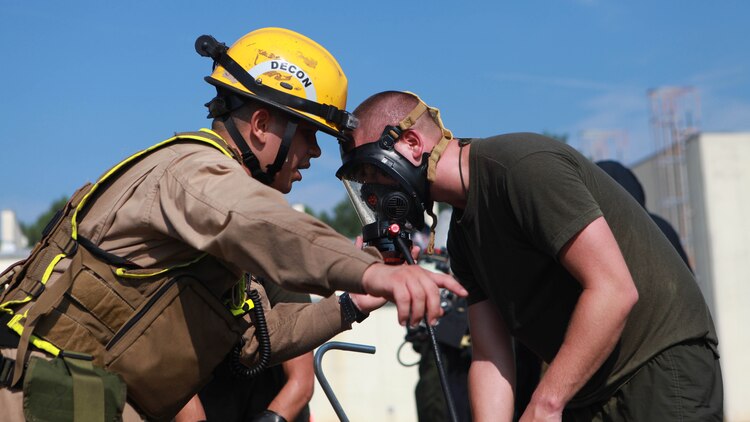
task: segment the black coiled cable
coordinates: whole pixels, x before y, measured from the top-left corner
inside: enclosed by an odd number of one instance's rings
[[[242,337],[232,350],[230,362],[231,371],[234,377],[245,379],[254,377],[261,373],[266,367],[270,359],[271,351],[271,347],[270,338],[259,294],[257,290],[251,290],[247,293],[254,305],[252,310],[254,317],[255,335],[259,343],[259,361],[250,368],[241,363],[240,359],[245,341]]]

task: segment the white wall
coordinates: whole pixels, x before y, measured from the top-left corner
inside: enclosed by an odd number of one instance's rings
[[[349,420],[356,421],[412,422],[417,420],[414,399],[414,390],[418,377],[417,367],[404,367],[397,362],[396,353],[403,340],[405,329],[398,324],[395,306],[387,305],[371,314],[362,324],[355,324],[353,329],[337,336],[332,340],[376,346],[376,353],[372,355],[338,350],[330,350],[323,356],[323,372]],[[339,420],[325,394],[316,379],[315,391],[310,406],[315,422],[334,422]],[[406,362],[416,362],[420,356],[411,349],[409,344],[402,348],[402,359]]]
[[[700,162],[700,177],[693,176],[703,184],[695,187],[702,193],[694,207],[698,211],[702,208],[704,212],[694,216],[703,218],[705,223],[705,233],[695,247],[701,251],[701,263],[707,267],[701,269],[701,274],[713,287],[714,316],[719,336],[725,389],[725,414],[728,421],[750,421],[750,359],[747,354],[750,349],[750,309],[747,302],[750,297],[750,275],[747,270],[750,259],[750,134],[704,134],[690,145],[689,153],[692,161]]]
[[[724,379],[725,417],[727,421],[750,421],[750,359],[748,355],[750,348],[750,273],[747,268],[750,261],[750,133],[704,133],[687,141],[687,160],[693,232],[694,264],[696,277],[711,309],[719,336],[722,370]],[[641,181],[648,197],[655,198],[657,194],[653,177],[655,173],[655,160],[647,160],[635,166],[634,171]]]
[[[26,237],[22,233],[14,211],[5,209],[0,211],[0,272],[20,259],[25,258],[28,253]]]

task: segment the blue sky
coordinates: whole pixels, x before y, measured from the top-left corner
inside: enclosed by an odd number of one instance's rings
[[[201,79],[210,72],[211,61],[195,54],[194,39],[205,32],[229,44],[247,32],[265,26],[280,26],[295,30],[319,42],[335,55],[349,78],[349,110],[375,92],[390,89],[411,90],[441,109],[446,126],[459,136],[484,136],[517,131],[549,132],[568,135],[571,144],[580,148],[584,134],[595,130],[621,133],[628,142],[618,150],[623,160],[631,163],[651,152],[647,90],[663,86],[694,86],[700,96],[702,131],[750,131],[750,2],[690,0],[652,1],[574,0],[428,2],[380,1],[365,2],[149,1],[108,2],[96,1],[0,0],[0,34],[4,47],[0,77],[0,120],[2,127],[0,162],[0,208],[14,209],[22,221],[31,222],[54,200],[70,193],[126,155],[170,136],[173,132],[191,130],[208,125],[203,104],[212,97],[213,89]],[[289,196],[290,202],[303,202],[317,210],[329,209],[346,195],[333,174],[340,164],[335,139],[320,135],[323,153]]]

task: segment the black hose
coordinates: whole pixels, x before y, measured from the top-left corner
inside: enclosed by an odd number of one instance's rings
[[[252,311],[254,316],[255,334],[259,344],[258,350],[260,356],[258,362],[251,367],[248,367],[241,363],[240,359],[245,341],[241,338],[232,350],[231,354],[230,365],[232,374],[237,378],[245,379],[254,377],[261,373],[265,369],[270,359],[271,351],[271,347],[270,338],[259,294],[257,290],[251,290],[247,293],[254,305]]]
[[[425,313],[424,318],[431,345],[443,392],[451,421],[456,422],[458,421],[457,413],[455,407],[449,388],[448,382],[443,363],[441,354],[434,330],[427,319],[427,314]],[[415,262],[411,255],[410,249],[402,238],[396,236],[395,240],[403,255],[406,261],[410,265],[415,265]]]

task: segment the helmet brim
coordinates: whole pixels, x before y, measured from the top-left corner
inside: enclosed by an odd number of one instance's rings
[[[235,95],[245,98],[263,103],[290,115],[301,119],[306,122],[311,124],[321,131],[336,138],[340,138],[345,136],[343,131],[333,128],[307,115],[292,108],[260,96],[256,95],[251,92],[244,91],[216,79],[210,76],[204,78],[205,81],[221,90],[225,90]]]

